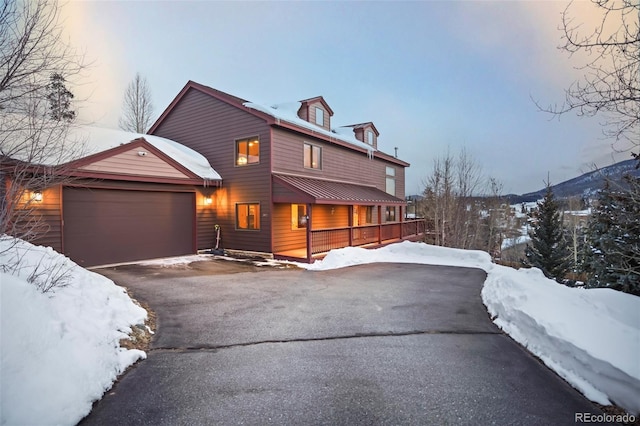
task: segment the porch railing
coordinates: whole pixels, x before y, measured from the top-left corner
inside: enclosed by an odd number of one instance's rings
[[[351,246],[361,246],[369,244],[380,244],[386,241],[420,236],[425,234],[425,223],[424,219],[413,219],[408,221],[380,224],[338,228],[315,230],[311,230],[311,254],[315,254],[329,251],[335,249]]]

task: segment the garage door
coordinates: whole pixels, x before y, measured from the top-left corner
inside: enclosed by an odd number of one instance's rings
[[[180,192],[155,192],[124,190],[75,188],[63,188],[63,219],[64,253],[81,266],[89,266],[194,253],[195,194]]]

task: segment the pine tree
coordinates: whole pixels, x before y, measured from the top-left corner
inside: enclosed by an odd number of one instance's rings
[[[586,287],[605,287],[633,294],[640,295],[640,179],[628,175],[625,179],[627,186],[622,188],[613,189],[608,181],[600,194],[597,206],[592,214],[587,227],[587,250],[585,270],[589,276]]]
[[[50,112],[50,117],[56,121],[65,121],[70,122],[74,120],[76,113],[71,108],[71,101],[75,96],[65,87],[65,79],[61,73],[53,73],[50,77],[50,82],[47,86],[47,99],[49,100]]]
[[[546,277],[562,282],[570,268],[570,256],[558,204],[555,199],[550,184],[547,184],[546,192],[543,200],[537,204],[537,211],[531,215],[534,220],[532,229],[529,234],[531,239],[525,250],[525,264],[541,269]]]

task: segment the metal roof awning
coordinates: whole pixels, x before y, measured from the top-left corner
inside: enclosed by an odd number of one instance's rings
[[[322,204],[344,204],[373,205],[377,204],[398,205],[405,205],[406,201],[391,195],[374,187],[361,185],[296,176],[273,174],[273,201],[277,203],[299,203]]]

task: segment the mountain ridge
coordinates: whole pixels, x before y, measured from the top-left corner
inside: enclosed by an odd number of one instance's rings
[[[576,177],[551,186],[555,197],[560,198],[581,197],[586,198],[593,197],[604,185],[605,179],[610,179],[619,183],[624,175],[629,174],[640,178],[640,169],[636,168],[638,161],[634,159],[629,159],[595,170],[588,172]],[[542,188],[540,190],[519,195],[513,194],[505,195],[512,204],[536,201],[544,197],[547,188]]]

